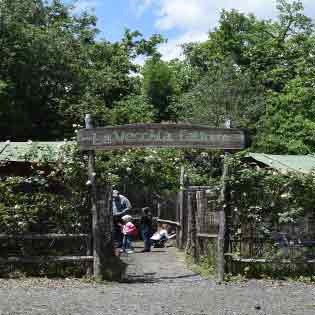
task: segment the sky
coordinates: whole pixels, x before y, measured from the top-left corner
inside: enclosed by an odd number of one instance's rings
[[[245,13],[254,13],[257,17],[267,19],[273,19],[277,17],[276,0],[63,0],[68,3],[75,2],[75,12],[79,13],[85,10],[93,12],[98,18],[98,27],[101,32],[100,37],[104,38],[111,41],[117,41],[121,39],[125,28],[133,30],[139,30],[146,38],[154,34],[161,34],[169,40],[159,48],[165,60],[180,57],[181,53],[180,45],[186,42],[198,41],[202,41],[206,40],[208,31],[214,28],[217,24],[221,10],[224,9],[228,10],[233,8]],[[305,14],[310,17],[315,18],[315,0],[302,0],[305,10]]]

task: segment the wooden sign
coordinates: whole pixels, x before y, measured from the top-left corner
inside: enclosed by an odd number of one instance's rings
[[[243,130],[237,129],[210,128],[206,126],[181,124],[135,124],[133,125],[127,125],[111,127],[84,129],[79,130],[77,140],[81,150],[110,150],[114,149],[150,147],[163,148],[195,148],[216,149],[237,150],[245,148],[245,134]]]

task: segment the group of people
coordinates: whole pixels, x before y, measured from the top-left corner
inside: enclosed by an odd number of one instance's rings
[[[115,248],[119,248],[120,252],[133,253],[133,241],[139,234],[137,228],[133,222],[133,218],[128,213],[131,208],[131,203],[126,197],[122,195],[115,189],[113,192],[113,206],[112,204],[114,223],[114,244]],[[139,227],[140,229],[141,236],[144,242],[144,248],[141,252],[150,252],[152,246],[159,247],[163,247],[169,237],[167,229],[167,225],[161,225],[156,233],[154,233],[152,215],[149,207],[144,207],[142,210],[142,214]]]

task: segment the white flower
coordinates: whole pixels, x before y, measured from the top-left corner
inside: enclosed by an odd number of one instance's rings
[[[127,167],[126,170],[127,172],[131,172],[133,170],[129,167]]]
[[[25,224],[21,221],[19,221],[18,224],[20,226]]]
[[[92,183],[89,179],[86,183],[87,186],[91,185],[91,183]]]
[[[96,173],[94,171],[91,175],[93,176],[91,177],[95,177],[96,175]]]
[[[126,158],[122,158],[122,162],[126,162],[128,160]]]
[[[73,124],[72,127],[75,128],[79,126],[77,124]]]
[[[20,206],[19,205],[15,205],[14,207],[15,209],[19,209]]]
[[[78,130],[74,130],[75,133],[78,133]]]

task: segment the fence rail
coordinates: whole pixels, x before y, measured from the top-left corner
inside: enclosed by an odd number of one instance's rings
[[[60,239],[58,240],[65,239],[77,239],[75,238],[87,239],[91,238],[91,234],[56,234],[50,233],[52,234],[0,234],[0,240],[11,240],[9,239],[18,240],[35,240],[56,239]]]
[[[218,236],[217,234],[199,233],[198,232],[196,236],[200,238],[216,239]]]
[[[170,225],[174,225],[178,227],[182,226],[181,225],[179,222],[175,221],[161,219],[157,219],[157,222],[162,223],[168,224]]]
[[[39,256],[25,256],[7,255],[7,257],[0,257],[0,265],[13,264],[35,264],[54,263],[77,262],[93,262],[94,257],[91,255],[92,251],[91,247],[92,241],[92,235],[88,234],[59,234],[55,233],[43,234],[37,234],[0,234],[0,241],[8,241],[12,240],[17,241],[23,241],[56,240],[71,240],[78,239],[85,240],[87,248],[86,251],[87,255],[83,256],[84,255],[52,256],[45,255]],[[87,272],[88,273],[92,272],[89,269]]]
[[[12,256],[10,257],[4,258],[0,258],[0,264],[8,264],[21,263],[28,264],[26,263],[39,264],[43,263],[64,262],[85,262],[83,261],[92,262],[93,260],[93,256],[33,256],[29,257],[21,256]]]
[[[290,259],[272,259],[252,258],[248,258],[236,257],[229,253],[226,253],[225,256],[230,258],[230,260],[234,262],[249,263],[269,264],[315,264],[315,259],[301,260],[294,261]]]

